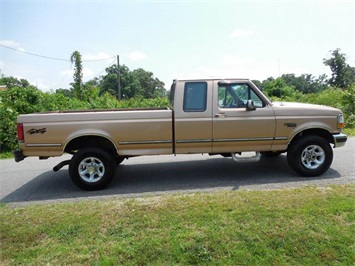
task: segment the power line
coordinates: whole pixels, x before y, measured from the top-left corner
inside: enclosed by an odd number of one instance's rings
[[[13,50],[19,52],[34,56],[38,57],[52,60],[63,61],[70,62],[70,60],[66,59],[59,58],[47,56],[37,54],[29,52],[24,51],[19,49],[14,48],[1,44],[0,45],[1,46],[5,48]],[[104,61],[115,58],[115,56],[111,57],[105,58],[104,59],[88,60],[82,60],[82,62],[89,62]]]
[[[98,77],[107,69],[107,68],[111,66],[115,63],[116,59],[115,59],[108,65],[110,66],[108,66],[104,69],[98,74],[93,78]]]

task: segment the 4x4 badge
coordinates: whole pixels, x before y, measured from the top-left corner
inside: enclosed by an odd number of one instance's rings
[[[34,128],[27,131],[27,133],[31,135],[34,134],[44,134],[46,132],[46,128],[36,129]]]

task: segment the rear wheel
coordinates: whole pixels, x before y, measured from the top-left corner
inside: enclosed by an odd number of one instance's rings
[[[97,190],[105,188],[112,180],[114,176],[116,165],[114,158],[107,152],[101,149],[95,148],[87,148],[78,151],[72,158],[69,165],[69,174],[72,181],[80,188],[84,190]]]
[[[314,176],[318,176],[322,174],[329,169],[333,159],[333,151],[330,145],[324,138],[317,136],[304,136],[306,137],[297,140],[293,143],[287,152],[287,160],[289,165],[293,170],[302,175],[309,177]]]

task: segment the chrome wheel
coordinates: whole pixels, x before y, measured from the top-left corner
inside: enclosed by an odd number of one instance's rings
[[[69,174],[71,179],[75,185],[82,189],[87,190],[97,190],[105,188],[109,184],[113,178],[115,174],[116,164],[111,152],[98,148],[92,147],[94,148],[86,148],[82,149],[75,153],[70,161],[69,166]]]
[[[97,158],[93,157],[89,157],[84,159],[79,163],[78,168],[78,172],[80,177],[85,181],[89,183],[93,183],[98,181],[104,176],[105,172],[105,167],[102,161]]]
[[[325,159],[326,156],[324,151],[320,146],[316,145],[309,145],[311,146],[307,146],[303,151],[301,155],[301,159],[303,166],[307,168],[308,169],[316,169],[324,163]]]
[[[318,176],[322,174],[329,169],[333,159],[333,151],[328,140],[320,136],[310,135],[306,135],[306,136],[298,138],[291,143],[287,151],[287,161],[290,167],[298,173],[303,176],[308,177]]]

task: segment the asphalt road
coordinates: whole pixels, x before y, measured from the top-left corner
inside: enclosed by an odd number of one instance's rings
[[[115,178],[108,188],[104,190],[91,192],[83,191],[71,183],[66,166],[56,173],[52,171],[53,166],[63,160],[69,159],[70,155],[57,158],[52,158],[43,161],[36,158],[27,158],[18,164],[12,159],[0,160],[1,171],[0,180],[0,203],[11,203],[15,205],[44,202],[69,201],[91,198],[136,197],[147,195],[159,195],[167,193],[181,193],[203,191],[250,189],[269,189],[292,188],[308,185],[327,186],[334,184],[355,184],[355,138],[351,137],[345,147],[334,149],[334,159],[331,167],[324,175],[314,178],[301,178],[288,167],[285,154],[275,158],[262,158],[258,163],[235,163],[232,159],[205,155],[153,156],[137,157],[126,160],[117,168]]]

